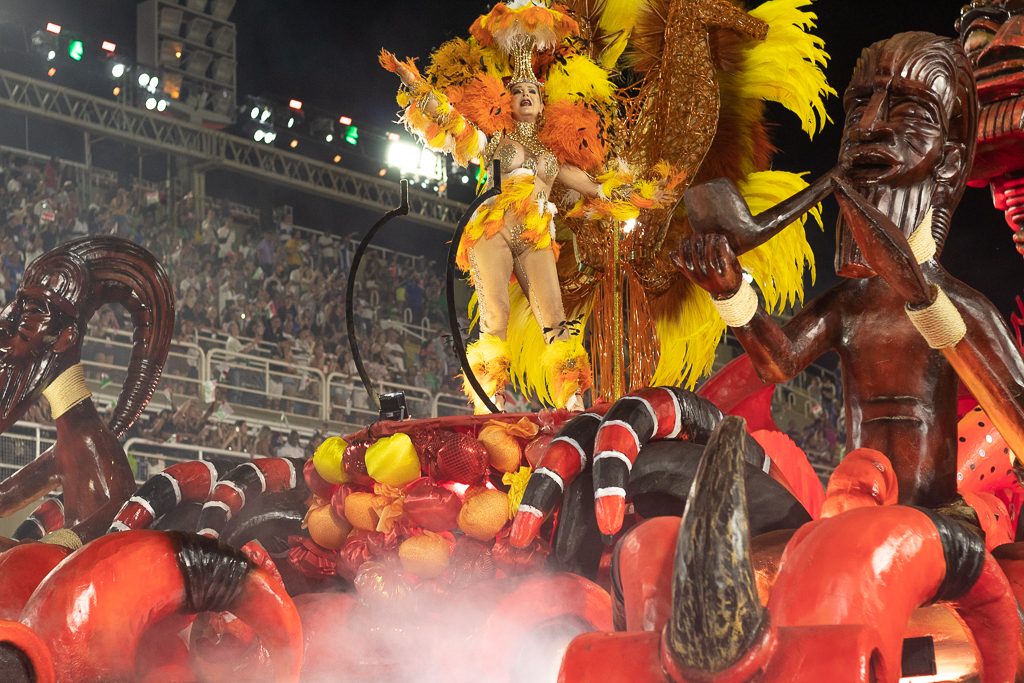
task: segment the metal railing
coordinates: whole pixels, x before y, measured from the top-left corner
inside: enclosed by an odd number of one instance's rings
[[[56,437],[56,430],[51,426],[28,422],[18,422],[0,436],[0,480],[4,479],[31,462],[41,453],[54,444]]]

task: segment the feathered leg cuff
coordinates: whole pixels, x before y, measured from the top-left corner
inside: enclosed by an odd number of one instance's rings
[[[592,387],[592,373],[588,355],[582,344],[582,335],[574,334],[566,338],[555,341],[547,345],[541,360],[545,371],[548,395],[552,404],[557,408],[564,408],[577,393],[581,393]]]
[[[488,396],[493,396],[504,389],[510,380],[510,358],[505,340],[490,334],[482,334],[478,340],[467,345],[467,357],[471,368],[476,378]],[[490,412],[477,395],[468,379],[463,375],[463,390],[472,402],[475,414],[485,414]]]

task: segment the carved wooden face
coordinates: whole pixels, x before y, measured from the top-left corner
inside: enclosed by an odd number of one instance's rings
[[[59,361],[58,356],[76,344],[78,336],[75,324],[53,308],[37,291],[21,289],[13,301],[0,312],[0,431],[6,431],[38,397],[42,390],[68,365]]]
[[[859,185],[909,186],[930,179],[943,154],[948,116],[943,81],[927,82],[913,73],[913,64],[903,64],[901,54],[883,49],[878,58],[877,70],[856,72],[846,92],[844,100],[847,115],[839,161],[850,179]]]

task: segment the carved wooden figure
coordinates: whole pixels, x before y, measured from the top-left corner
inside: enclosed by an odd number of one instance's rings
[[[83,238],[64,244],[30,263],[15,298],[0,314],[0,432],[7,430],[42,394],[48,398],[57,429],[56,445],[0,484],[0,516],[9,515],[55,486],[63,489],[66,527],[78,525],[95,514],[100,516],[79,528],[85,537],[102,534],[123,502],[135,491],[134,477],[118,439],[142,413],[157,386],[170,345],[174,318],[174,291],[163,268],[148,251],[126,240],[108,236]],[[109,425],[102,423],[84,379],[81,351],[87,323],[101,305],[119,303],[129,311],[135,329],[134,343],[125,381]]]
[[[842,210],[837,231],[836,269],[847,280],[811,302],[782,328],[758,307],[756,295],[744,282],[728,236],[743,220],[721,214],[719,230],[688,237],[679,248],[678,265],[694,281],[710,292],[764,380],[785,382],[826,351],[836,350],[842,363],[849,450],[866,447],[883,452],[894,462],[901,503],[940,506],[950,503],[956,494],[956,373],[969,385],[983,388],[979,396],[1008,441],[1024,433],[1024,421],[1017,406],[1024,391],[1024,365],[998,312],[983,296],[949,275],[937,261],[948,230],[950,217],[963,193],[975,146],[977,107],[970,63],[958,43],[926,33],[903,33],[864,50],[844,98],[847,117],[835,180]],[[934,310],[923,317],[911,309],[934,302],[936,287],[946,293],[962,320],[942,327]],[[937,350],[962,340],[964,322],[971,340],[951,367],[948,352]]]

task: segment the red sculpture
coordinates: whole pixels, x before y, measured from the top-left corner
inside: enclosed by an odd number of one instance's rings
[[[995,207],[1004,212],[1007,223],[1014,233],[1013,239],[1018,251],[1024,255],[1024,161],[1024,75],[1019,56],[1024,47],[1024,7],[1014,0],[975,0],[964,7],[956,24],[961,40],[974,68],[980,107],[977,154],[968,184],[974,187],[991,186]]]

